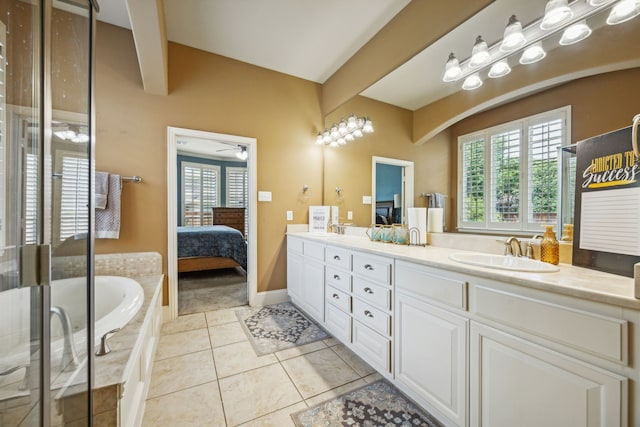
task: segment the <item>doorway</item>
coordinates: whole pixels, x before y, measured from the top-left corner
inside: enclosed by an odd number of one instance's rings
[[[186,314],[196,309],[194,305],[180,304],[180,294],[188,296],[179,289],[197,291],[191,296],[208,295],[218,301],[210,308],[197,308],[198,312],[221,308],[220,304],[228,303],[230,307],[238,304],[238,297],[254,306],[257,292],[256,265],[257,243],[256,222],[256,139],[189,129],[168,127],[167,146],[167,190],[169,319],[175,319],[180,314]],[[206,228],[223,235],[215,239],[229,239],[237,246],[238,234],[245,240],[245,255],[224,245],[231,253],[219,253],[214,250],[204,253],[185,253],[185,238],[212,240],[211,236],[196,236],[194,232],[202,232]],[[192,183],[195,191],[187,190],[183,191],[185,183]],[[181,232],[180,245],[177,232]],[[244,187],[244,196],[239,190]],[[239,288],[241,283],[245,289]]]
[[[383,157],[373,156],[372,161],[372,224],[406,223],[408,208],[414,207],[414,163],[410,161]]]

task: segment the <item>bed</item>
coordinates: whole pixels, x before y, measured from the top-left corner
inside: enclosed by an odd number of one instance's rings
[[[247,271],[247,245],[243,233],[236,229],[225,225],[212,225],[214,226],[177,227],[178,259],[178,272],[185,272],[226,268],[241,267]]]

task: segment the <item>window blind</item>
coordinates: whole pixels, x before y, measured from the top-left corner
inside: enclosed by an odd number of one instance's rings
[[[228,207],[248,207],[248,176],[246,168],[228,167],[226,170],[226,203]],[[248,231],[248,209],[245,209],[244,214],[244,229]]]
[[[518,222],[520,209],[520,149],[521,141],[519,129],[513,129],[491,136],[491,222],[500,223]]]
[[[462,221],[466,223],[484,223],[484,163],[484,138],[476,138],[465,142],[462,145]]]
[[[24,244],[37,244],[38,195],[38,156],[34,154],[26,154],[24,167],[25,169],[24,214]]]
[[[219,166],[195,163],[182,162],[182,223],[186,226],[199,226],[212,224],[212,208],[219,205],[219,176],[220,170]]]
[[[62,159],[62,176],[61,191],[60,214],[60,242],[76,234],[88,232],[89,224],[89,214],[88,210],[89,198],[89,184],[88,180],[89,172],[89,164],[88,159],[74,156],[64,156]]]

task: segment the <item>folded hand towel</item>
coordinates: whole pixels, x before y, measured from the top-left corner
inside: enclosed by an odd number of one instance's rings
[[[429,206],[427,207],[434,208],[444,208],[444,195],[440,193],[434,193],[430,195],[429,202]]]
[[[107,206],[107,198],[109,191],[109,173],[105,172],[95,171],[95,209],[105,209]]]
[[[95,209],[95,238],[119,238],[120,224],[121,196],[122,183],[120,175],[109,174],[109,189],[107,205],[106,209]]]

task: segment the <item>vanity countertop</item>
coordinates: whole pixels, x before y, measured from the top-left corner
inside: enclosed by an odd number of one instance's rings
[[[307,232],[290,232],[286,235],[313,240],[327,244],[356,250],[371,254],[391,257],[397,260],[401,260],[474,276],[586,299],[632,309],[640,310],[640,299],[634,298],[634,279],[590,269],[560,263],[558,272],[538,273],[511,271],[480,267],[460,263],[449,259],[450,254],[471,251],[463,249],[454,249],[436,246],[410,246],[370,241],[367,237],[348,235],[317,235]]]

